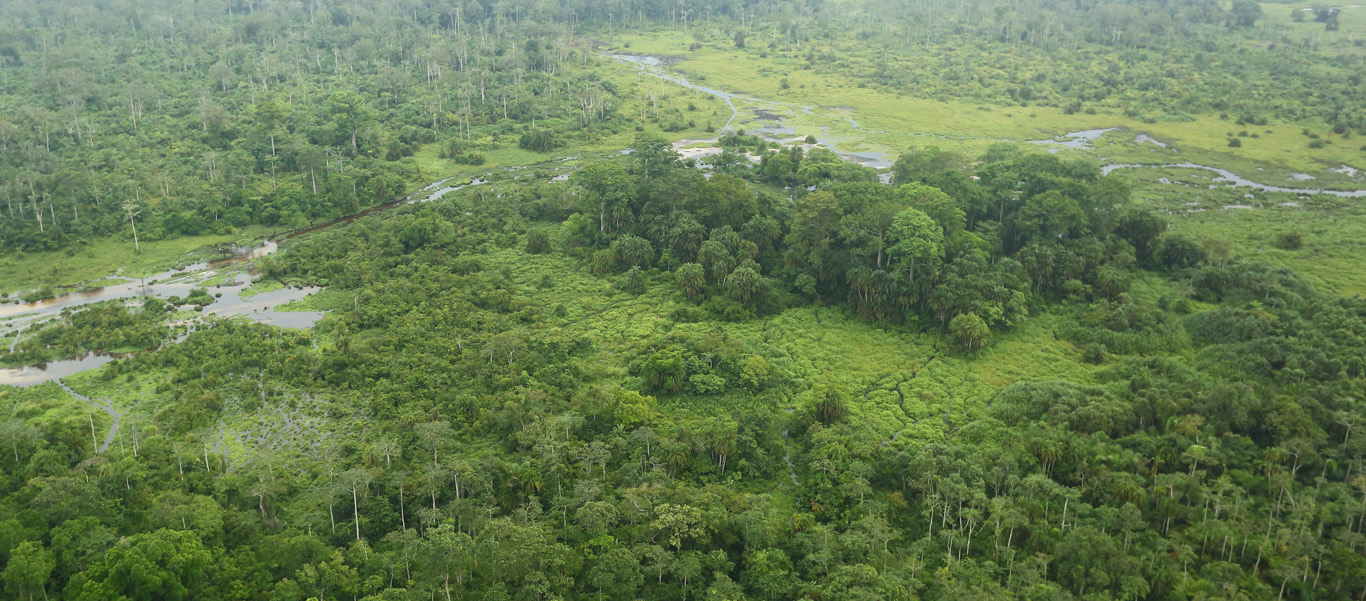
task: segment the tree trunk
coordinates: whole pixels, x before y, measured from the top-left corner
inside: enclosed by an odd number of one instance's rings
[[[359,516],[357,494],[357,489],[353,487],[352,489],[353,497],[353,507],[355,527],[355,535],[357,541],[361,540],[359,525]]]

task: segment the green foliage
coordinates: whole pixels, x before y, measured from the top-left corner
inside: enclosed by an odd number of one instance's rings
[[[1157,253],[1157,263],[1168,269],[1182,269],[1194,267],[1202,263],[1206,258],[1206,252],[1198,242],[1190,238],[1179,235],[1170,235],[1163,238]]]
[[[971,352],[983,348],[990,336],[990,330],[986,322],[980,317],[973,313],[964,313],[953,318],[948,325],[949,332],[963,349]]]
[[[104,556],[89,568],[75,575],[66,589],[67,598],[79,601],[116,598],[137,601],[201,599],[216,594],[217,586],[213,568],[215,558],[193,532],[163,529],[133,536],[123,540],[108,550]]]
[[[92,352],[126,352],[156,348],[169,334],[171,329],[162,324],[164,309],[162,302],[151,299],[139,310],[130,309],[118,301],[88,305],[69,312],[59,320],[23,336],[11,353],[0,348],[0,363],[27,365],[46,362],[50,360],[76,358]],[[210,304],[212,300],[203,289],[197,289],[184,303],[191,305]]]
[[[1297,231],[1280,233],[1275,240],[1275,245],[1279,248],[1286,250],[1298,250],[1302,248],[1304,243],[1304,237],[1302,233]]]
[[[820,150],[766,149],[759,168],[720,169],[710,179],[680,162],[667,141],[643,135],[627,157],[586,161],[566,185],[524,176],[298,237],[258,268],[276,280],[327,287],[306,302],[328,315],[310,332],[215,320],[165,347],[173,305],[89,306],[25,335],[39,352],[97,349],[128,340],[143,352],[65,381],[89,403],[56,385],[0,389],[0,574],[7,596],[24,599],[959,599],[1354,598],[1366,585],[1360,536],[1366,305],[1323,295],[1289,270],[1245,260],[1131,206],[1127,187],[1083,161],[999,146],[976,159],[916,148],[896,162],[894,188]],[[623,78],[596,72],[574,32],[654,20],[689,28],[677,50],[727,45],[742,30],[752,53],[787,54],[810,67],[781,72],[797,95],[822,68],[897,87],[948,55],[960,77],[922,77],[925,90],[1028,102],[1189,103],[1257,98],[1256,116],[1286,110],[1281,93],[1234,95],[1228,78],[1267,71],[1268,51],[1247,43],[1259,33],[1216,5],[1154,5],[1133,3],[940,6],[816,3],[768,25],[764,12],[703,1],[684,15],[663,3],[445,10],[438,6],[340,5],[95,6],[87,13],[5,6],[32,35],[0,37],[0,78],[63,111],[60,123],[21,111],[17,135],[0,122],[1,170],[46,153],[109,175],[140,161],[182,186],[200,171],[224,170],[194,192],[205,208],[176,200],[144,173],[128,189],[98,181],[89,189],[146,195],[138,228],[155,237],[219,220],[309,220],[398,190],[413,177],[393,160],[442,134],[479,151],[537,130],[568,139],[610,129]],[[183,77],[155,77],[155,97],[133,89],[74,97],[84,67],[164,67],[173,55]],[[24,170],[7,199],[54,203],[63,223],[69,208],[43,158],[32,190]],[[1094,65],[1059,75],[1022,62],[1098,51]],[[109,60],[81,59],[70,32],[112,41]],[[93,198],[75,206],[109,232],[128,221]],[[1305,59],[1312,73],[1279,79],[1289,88],[1351,68]],[[844,40],[857,38],[887,58],[868,72]],[[1190,83],[1191,51],[1228,74]],[[1324,106],[1351,106],[1340,81],[1320,89]],[[102,159],[89,136],[133,138]],[[18,208],[2,228],[33,229],[33,208]],[[159,114],[134,127],[122,114],[157,102]],[[114,444],[95,454],[91,440],[108,427]],[[180,120],[183,147],[158,141]],[[913,47],[927,66],[906,62],[899,47]],[[1187,81],[1190,94],[1171,94],[1168,79]],[[55,148],[39,150],[45,122]]]
[[[534,229],[527,232],[527,238],[525,248],[529,254],[543,254],[551,251],[551,245],[549,236],[543,229]]]
[[[6,566],[0,577],[4,582],[6,590],[17,599],[23,598],[31,601],[38,597],[37,591],[46,599],[46,583],[55,567],[54,555],[39,542],[26,541],[19,544],[9,551],[9,558]]]
[[[518,142],[519,147],[530,151],[546,153],[563,146],[563,142],[557,137],[553,131],[542,129],[535,129],[522,134]]]

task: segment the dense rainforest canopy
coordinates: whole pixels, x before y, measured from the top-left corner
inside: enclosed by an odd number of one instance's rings
[[[105,235],[141,244],[253,227],[290,230],[397,199],[445,175],[433,165],[473,167],[513,152],[526,163],[571,161],[553,153],[621,139],[626,146],[573,158],[572,173],[535,165],[491,172],[484,182],[283,240],[278,253],[191,268],[200,279],[186,294],[77,305],[10,332],[13,313],[0,312],[0,367],[118,354],[107,366],[29,387],[0,386],[0,586],[9,599],[326,601],[694,599],[712,601],[1362,599],[1366,577],[1366,300],[1321,289],[1303,275],[1174,226],[1184,216],[1138,200],[1130,181],[1079,155],[1002,142],[975,156],[921,143],[879,173],[801,137],[779,145],[739,130],[714,132],[717,153],[696,160],[659,135],[720,125],[711,110],[629,88],[606,69],[597,47],[621,31],[723,27],[727,44],[803,54],[816,74],[843,71],[866,84],[1017,106],[1127,107],[1148,116],[1227,110],[1244,120],[1305,118],[1359,132],[1361,59],[1250,45],[1265,6],[1246,2],[631,2],[8,2],[0,10],[0,251],[68,255]],[[317,291],[294,307],[327,312],[314,328],[286,329],[207,314],[227,285],[251,274],[243,295],[304,287]],[[1288,231],[1274,240],[1286,253],[1319,243],[1320,231]],[[869,65],[854,44],[875,47],[885,58]],[[1303,195],[1290,202],[1328,206],[1340,200]]]

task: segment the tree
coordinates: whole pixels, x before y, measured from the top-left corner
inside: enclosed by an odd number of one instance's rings
[[[218,598],[213,555],[193,532],[161,529],[153,532],[137,534],[124,539],[107,551],[101,560],[71,579],[66,589],[66,598],[75,601],[107,601],[111,599],[134,601],[187,601],[201,599]]]
[[[954,199],[938,188],[923,184],[913,183],[900,185],[897,189],[897,196],[905,203],[927,214],[939,224],[947,236],[963,231],[966,227],[964,211]]]
[[[763,281],[759,273],[749,266],[740,266],[733,271],[724,279],[724,286],[729,296],[738,302],[747,306],[751,305],[753,300],[759,295],[762,288]]]
[[[342,143],[349,139],[352,155],[359,154],[358,134],[373,118],[373,113],[363,97],[354,91],[346,90],[338,90],[330,95],[326,103],[326,114],[334,129],[334,143]]]
[[[969,351],[976,351],[984,346],[990,335],[990,330],[984,319],[973,313],[965,313],[954,317],[949,324],[950,333],[961,347]]]
[[[649,241],[638,236],[627,234],[613,241],[611,247],[616,256],[618,265],[628,268],[637,267],[648,268],[653,264],[655,257],[655,250]]]
[[[1236,27],[1245,28],[1251,28],[1255,23],[1259,19],[1263,16],[1263,11],[1259,3],[1254,0],[1234,0],[1232,4],[1231,13],[1231,25]]]
[[[1115,228],[1115,233],[1128,241],[1133,245],[1136,258],[1140,265],[1151,265],[1154,259],[1154,255],[1158,241],[1167,228],[1167,222],[1153,212],[1145,210],[1134,210],[1124,214],[1118,221]]]
[[[725,244],[714,239],[703,242],[698,253],[698,261],[704,267],[708,282],[719,283],[734,269],[734,258]]]
[[[1029,198],[1011,223],[1012,243],[1010,250],[1021,248],[1032,241],[1049,242],[1077,236],[1084,230],[1087,220],[1078,202],[1057,190],[1050,190]]]
[[[141,210],[137,202],[132,199],[126,199],[121,205],[124,212],[130,225],[134,239],[135,245],[135,252],[140,253],[140,246],[135,218],[140,214]]]
[[[688,539],[698,539],[706,534],[706,526],[703,520],[703,513],[699,508],[688,505],[663,504],[655,508],[656,518],[652,525],[653,529],[660,531],[668,545],[674,548],[677,553]]]
[[[905,273],[907,282],[911,287],[915,286],[917,268],[931,265],[943,257],[944,245],[943,230],[935,221],[922,211],[912,208],[901,210],[894,218],[891,230],[892,243],[889,254],[897,261],[899,271]]]
[[[699,263],[684,263],[675,272],[676,281],[689,300],[698,301],[705,294],[706,281],[706,271]]]
[[[893,184],[901,185],[918,182],[928,182],[947,172],[965,172],[969,163],[967,158],[957,153],[942,150],[936,147],[929,147],[921,149],[912,148],[900,155],[892,167]]]
[[[7,590],[14,594],[16,599],[20,596],[31,601],[36,591],[40,592],[43,598],[47,598],[46,583],[55,567],[55,561],[51,552],[39,542],[25,541],[16,546],[10,553],[9,561],[0,577],[4,582]]]
[[[746,565],[742,580],[748,587],[758,593],[759,598],[774,601],[789,598],[795,583],[791,562],[785,552],[776,548],[769,548],[751,551],[746,558]]]
[[[586,197],[588,201],[598,215],[600,235],[620,230],[630,213],[629,204],[631,196],[631,178],[619,164],[607,162],[601,162],[586,167],[574,175],[574,181],[587,192]]]
[[[1203,262],[1206,258],[1205,250],[1198,242],[1191,238],[1181,235],[1170,235],[1163,238],[1158,254],[1158,263],[1168,269],[1180,269],[1193,267]]]

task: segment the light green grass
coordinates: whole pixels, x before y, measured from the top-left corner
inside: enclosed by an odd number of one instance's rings
[[[1173,231],[1228,241],[1233,246],[1235,256],[1290,268],[1313,283],[1318,289],[1346,296],[1366,295],[1366,213],[1357,208],[1346,208],[1330,211],[1299,208],[1274,207],[1265,209],[1208,211],[1185,216],[1172,220]],[[1297,250],[1283,250],[1274,245],[1277,235],[1297,230],[1304,235],[1304,247]]]
[[[1209,190],[1214,174],[1203,171],[1180,169],[1117,170],[1116,175],[1133,185],[1135,204],[1158,211],[1169,221],[1171,232],[1228,243],[1232,257],[1265,262],[1290,268],[1306,278],[1322,291],[1343,295],[1366,294],[1366,207],[1361,200],[1321,196],[1306,198],[1288,194],[1251,192],[1248,188],[1229,188],[1225,184]],[[1275,246],[1276,237],[1287,232],[1300,232],[1304,237],[1304,249],[1284,250]],[[1156,183],[1159,178],[1167,178],[1170,184]]]
[[[212,257],[213,246],[257,237],[265,234],[268,228],[252,227],[235,234],[223,235],[186,236],[168,240],[141,242],[141,253],[136,252],[131,240],[126,241],[116,237],[99,238],[86,245],[68,250],[32,253],[12,253],[0,258],[0,292],[14,293],[47,286],[55,288],[74,287],[81,282],[91,282],[115,273],[129,277],[137,277],[149,275]]]
[[[249,298],[264,293],[284,288],[284,284],[276,280],[261,279],[257,281],[250,286],[244,289],[240,293],[240,297],[244,299]]]
[[[494,150],[474,150],[484,155],[486,162],[482,165],[463,165],[440,157],[441,143],[423,145],[414,156],[422,176],[433,180],[443,177],[477,177],[504,168],[557,163],[567,158],[614,153],[630,145],[637,135],[644,134],[675,140],[715,137],[715,133],[707,131],[708,125],[718,129],[729,116],[729,109],[719,100],[709,95],[685,89],[641,72],[637,67],[607,58],[600,58],[600,71],[615,90],[620,101],[614,113],[641,125],[641,132],[620,123],[615,124],[618,131],[597,131],[588,138],[570,138],[564,147],[544,154],[519,148],[516,139],[506,136],[500,137]],[[665,131],[655,118],[676,113],[694,124],[680,131]],[[490,141],[475,132],[470,142]]]
[[[527,255],[518,250],[503,250],[479,257],[488,271],[509,270],[520,295],[548,312],[563,304],[566,317],[546,321],[547,326],[594,340],[595,356],[591,359],[598,373],[621,375],[645,344],[675,334],[718,334],[741,341],[749,348],[761,349],[776,369],[798,385],[778,402],[794,410],[805,400],[799,389],[827,383],[849,393],[855,422],[871,436],[886,437],[907,429],[920,438],[942,435],[941,420],[961,424],[981,414],[986,399],[999,388],[1021,380],[1046,379],[1090,380],[1094,367],[1081,362],[1079,348],[1053,335],[1066,318],[1050,314],[1031,317],[1013,331],[997,334],[993,345],[974,356],[960,353],[938,332],[918,333],[904,327],[879,324],[859,319],[840,307],[802,306],[773,315],[738,323],[722,322],[674,323],[668,316],[686,304],[667,275],[654,276],[645,293],[637,297],[614,290],[610,279],[587,273],[577,260],[561,255]],[[666,411],[723,406],[733,399],[722,397],[670,398],[659,401]],[[548,274],[554,286],[542,289],[537,284]]]
[[[1366,54],[1366,48],[1352,43],[1366,34],[1366,6],[1360,6],[1358,2],[1347,2],[1339,15],[1339,30],[1335,32],[1326,31],[1324,24],[1315,22],[1312,13],[1305,13],[1303,22],[1294,22],[1291,16],[1292,11],[1301,11],[1323,3],[1296,2],[1291,4],[1262,3],[1263,17],[1257,26],[1280,32],[1301,44],[1307,44],[1316,52],[1325,54],[1361,56]],[[1343,3],[1329,6],[1344,6]]]

